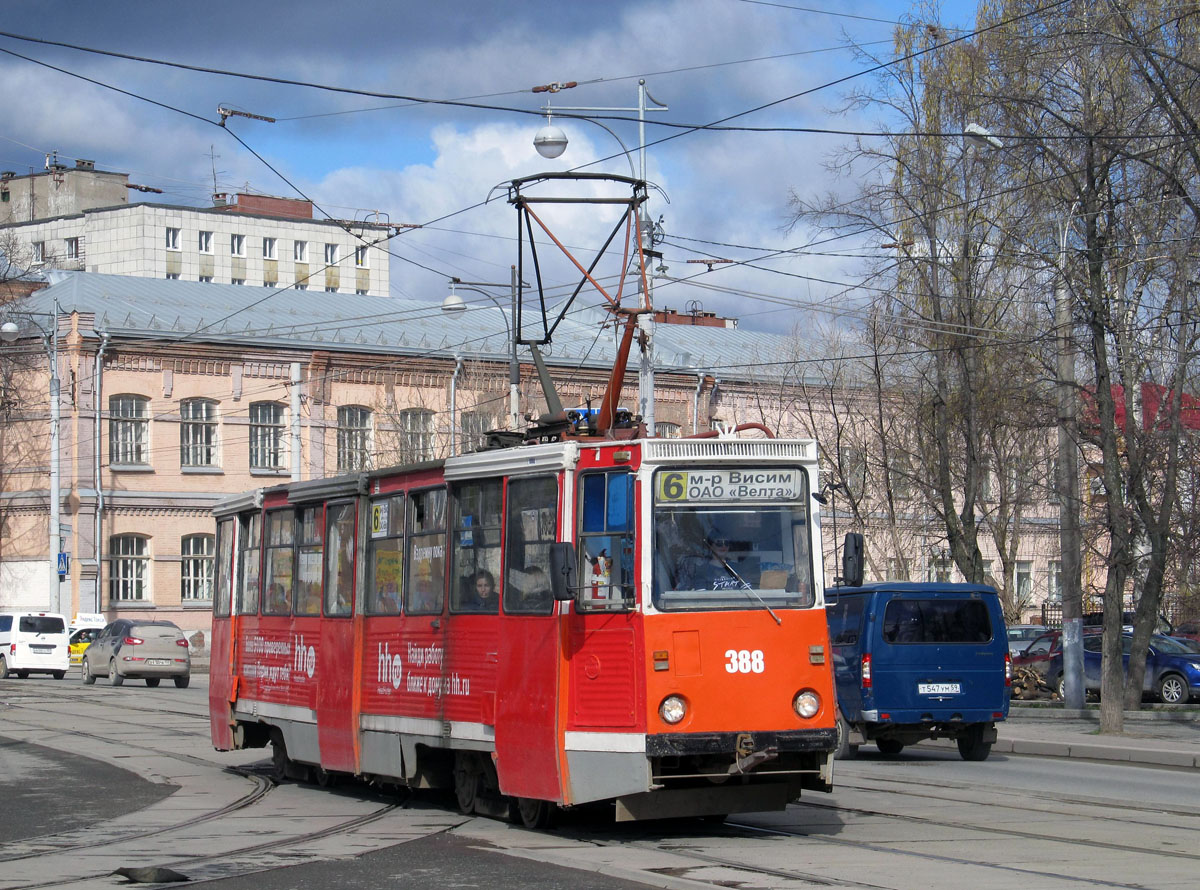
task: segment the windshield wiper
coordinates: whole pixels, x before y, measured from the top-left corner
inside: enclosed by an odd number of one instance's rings
[[[778,626],[783,622],[770,606],[761,596],[730,564],[726,559],[715,552],[711,551],[725,569],[729,571],[734,578],[742,584],[741,589],[749,593],[752,598],[758,601],[776,622]]]

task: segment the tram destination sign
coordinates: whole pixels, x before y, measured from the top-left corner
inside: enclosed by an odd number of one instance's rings
[[[758,469],[740,468],[736,469],[714,469],[659,472],[657,479],[656,493],[659,500],[668,502],[763,501],[796,500],[803,492],[803,471],[798,468],[770,468]]]

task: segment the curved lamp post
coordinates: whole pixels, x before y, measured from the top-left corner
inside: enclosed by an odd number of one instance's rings
[[[480,288],[487,287],[503,287],[498,283],[476,282],[464,282],[454,277],[451,281],[452,292],[442,300],[441,311],[456,315],[467,310],[467,304],[454,292],[455,288],[465,289],[484,296],[493,303],[500,312],[504,321],[510,347],[509,366],[509,421],[511,429],[517,431],[520,422],[519,407],[519,387],[520,375],[517,354],[517,339],[510,320],[503,307],[493,294]],[[514,320],[517,294],[517,272],[515,264],[511,269],[511,280],[510,284],[512,305],[511,310]]]

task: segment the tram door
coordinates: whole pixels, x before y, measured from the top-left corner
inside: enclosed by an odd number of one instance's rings
[[[357,509],[354,501],[328,503],[325,511],[323,619],[320,624],[317,694],[318,737],[322,767],[328,770],[356,772],[356,743],[357,717],[353,692],[359,684],[356,675],[354,601],[355,597]]]
[[[231,704],[235,697],[233,686],[233,651],[231,605],[236,524],[232,517],[220,518],[217,524],[216,565],[213,582],[213,629],[209,640],[211,659],[209,693],[211,733],[214,746],[221,750],[230,750],[233,746]]]
[[[509,481],[505,513],[505,556],[495,740],[501,792],[515,796],[563,801],[558,754],[558,700],[561,659],[559,624],[550,587],[549,555],[558,527],[558,483],[555,477],[536,477]]]

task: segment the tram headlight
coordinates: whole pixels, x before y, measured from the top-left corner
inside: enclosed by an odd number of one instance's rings
[[[806,689],[797,693],[793,700],[793,707],[798,716],[807,719],[814,717],[819,712],[821,705],[821,701],[819,696],[815,691]]]
[[[687,711],[687,705],[685,700],[679,695],[670,695],[663,700],[659,707],[659,713],[664,722],[671,724],[677,724],[685,718]]]

